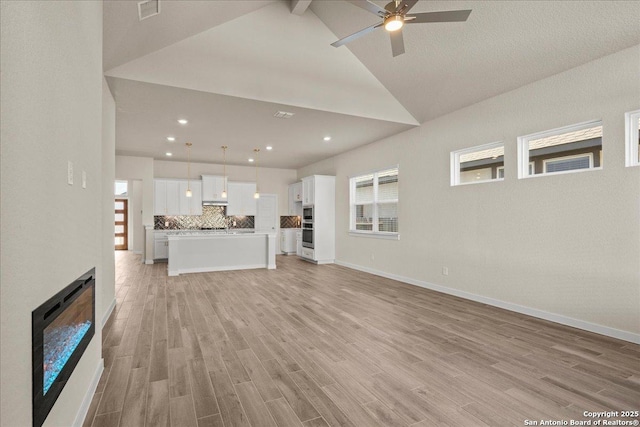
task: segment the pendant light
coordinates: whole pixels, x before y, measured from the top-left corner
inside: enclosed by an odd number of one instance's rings
[[[255,162],[256,182],[256,192],[254,193],[254,197],[255,199],[259,199],[260,196],[258,186],[258,154],[260,150],[259,148],[255,148],[254,150],[255,154],[254,159],[255,157]]]
[[[188,142],[186,144],[187,148],[188,158],[188,169],[187,184],[186,197],[190,198],[191,196],[192,198],[192,192],[190,188],[190,155],[192,143]]]
[[[227,197],[227,193],[226,188],[227,184],[226,167],[226,149],[228,148],[225,144],[221,147],[223,151],[223,158],[224,160],[223,167],[224,187],[221,196],[224,199],[228,198]]]

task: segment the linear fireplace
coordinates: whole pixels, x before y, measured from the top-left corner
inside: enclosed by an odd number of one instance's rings
[[[40,427],[46,418],[92,338],[95,331],[95,267],[63,289],[32,312],[32,344],[33,426]]]

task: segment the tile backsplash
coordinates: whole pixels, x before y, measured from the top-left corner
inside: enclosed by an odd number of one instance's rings
[[[186,229],[216,228],[221,229],[228,228],[232,229],[247,228],[254,228],[254,216],[226,216],[226,206],[203,206],[203,215],[179,216],[154,216],[154,229],[167,229],[171,230]]]
[[[299,216],[280,216],[280,228],[300,228],[301,226],[301,217]]]

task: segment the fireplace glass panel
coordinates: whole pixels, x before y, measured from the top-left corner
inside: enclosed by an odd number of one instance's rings
[[[94,311],[92,306],[94,287],[86,289],[76,300],[48,326],[43,331],[43,370],[44,374],[43,383],[43,391],[45,395],[91,326]]]

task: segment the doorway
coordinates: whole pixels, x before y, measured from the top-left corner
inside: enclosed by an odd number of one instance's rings
[[[128,250],[128,199],[115,199],[115,250]]]

